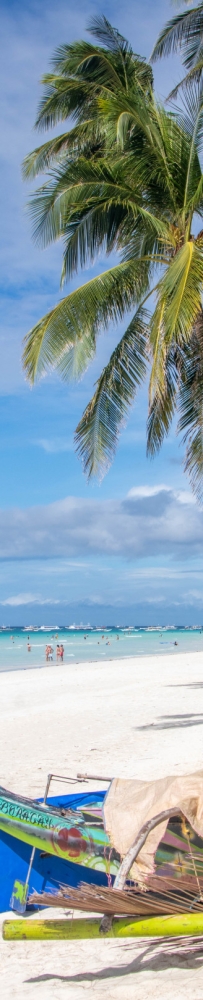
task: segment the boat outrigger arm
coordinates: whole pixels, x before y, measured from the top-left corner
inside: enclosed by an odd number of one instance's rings
[[[161,812],[146,822],[141,829],[133,844],[122,861],[111,892],[111,901],[115,893],[115,910],[109,915],[105,914],[100,923],[98,919],[54,920],[41,919],[32,921],[26,920],[5,920],[3,926],[3,936],[5,940],[40,939],[64,939],[69,940],[98,938],[102,933],[109,937],[178,937],[187,935],[195,937],[203,934],[203,914],[202,905],[199,912],[180,913],[148,916],[134,916],[114,919],[114,915],[117,911],[116,894],[123,889],[132,866],[144,844],[150,832],[164,821],[168,821],[174,814],[174,807]],[[39,905],[53,905],[54,894],[39,894],[35,893],[32,897],[32,902]],[[177,814],[182,821],[186,819],[184,812],[180,809]],[[68,887],[67,893],[64,897],[64,907],[68,905]]]

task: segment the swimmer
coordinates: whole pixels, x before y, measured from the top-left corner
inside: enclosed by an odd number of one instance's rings
[[[175,646],[178,646],[178,642],[176,640],[174,643]]]
[[[31,646],[29,641],[27,644],[27,649],[29,653],[31,650]]]

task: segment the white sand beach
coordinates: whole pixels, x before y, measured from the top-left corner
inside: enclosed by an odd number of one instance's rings
[[[71,666],[50,664],[43,669],[15,671],[0,674],[1,725],[0,730],[0,785],[30,796],[43,795],[48,772],[75,775],[78,770],[101,775],[151,779],[171,773],[180,774],[203,767],[203,662],[201,653],[180,654],[177,650],[177,655],[141,658]],[[32,1000],[61,1000],[65,996],[80,1000],[88,993],[97,1000],[147,1000],[152,996],[159,1000],[181,1000],[187,996],[197,1000],[203,999],[203,959],[186,951],[184,956],[174,954],[164,956],[163,947],[145,942],[103,940],[96,942],[37,942],[7,943],[0,940],[2,997]],[[96,781],[87,786],[97,788]]]

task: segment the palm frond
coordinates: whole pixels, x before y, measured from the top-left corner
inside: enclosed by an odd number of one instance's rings
[[[70,145],[70,133],[66,133],[50,140],[34,150],[24,158],[22,169],[23,177],[25,179],[33,179],[41,172],[45,170],[52,165],[53,161],[57,160],[60,155],[66,153],[66,156]]]
[[[36,224],[33,233],[35,240],[44,246],[57,237],[66,234],[68,225],[74,223],[76,218],[86,217],[91,211],[107,209],[119,205],[124,209],[134,210],[134,215],[137,215],[136,194],[140,201],[140,192],[133,189],[130,182],[129,174],[125,183],[125,171],[119,168],[119,164],[114,163],[107,165],[106,161],[101,159],[97,162],[79,156],[76,163],[58,166],[58,170],[50,172],[50,180],[40,187],[31,199],[30,212]],[[167,226],[157,219],[154,223],[161,233],[167,232]],[[154,219],[151,215],[151,226]]]
[[[158,288],[158,301],[150,323],[150,339],[153,355],[152,367],[150,381],[150,407],[157,397],[165,396],[166,361],[170,345],[182,347],[190,340],[194,324],[201,307],[201,293],[203,278],[203,264],[202,241],[200,239],[200,247],[191,240],[184,244],[169,264],[162,279],[160,280]]]
[[[172,346],[170,350],[165,354],[164,365],[164,380],[161,388],[158,388],[149,407],[149,411],[147,425],[147,454],[153,457],[160,448],[165,437],[168,433],[175,409],[177,395],[179,374],[178,355],[178,350]]]
[[[186,445],[186,454],[185,469],[189,474],[192,487],[201,502],[203,499],[203,312],[201,308],[196,322],[191,340],[184,351],[182,361],[181,380],[179,396],[179,401],[180,417],[178,427],[179,431],[184,432],[183,440]]]
[[[166,349],[166,336],[164,320],[166,303],[164,297],[160,295],[155,309],[150,322],[150,343],[151,341],[153,355],[151,371],[149,387],[149,395],[150,407],[152,407],[154,399],[161,395],[164,395],[165,389],[165,371]]]
[[[35,124],[35,128],[42,128],[47,129],[70,117],[78,122],[89,117],[95,104],[95,84],[83,79],[65,78],[46,73],[41,82],[45,87],[45,93],[40,103]]]
[[[100,249],[109,254],[118,248],[122,231],[122,227],[126,216],[126,208],[122,204],[110,203],[103,201],[103,203],[89,206],[87,205],[85,212],[75,212],[71,220],[67,225],[65,234],[66,240],[66,246],[64,251],[61,278],[61,286],[77,271],[79,267],[83,268],[94,260]]]
[[[202,119],[203,113],[203,80],[200,80],[198,84],[196,84],[191,80],[188,84],[186,91],[182,96],[180,108],[174,108],[175,114],[175,118],[182,132],[188,136],[193,149],[195,146],[196,156],[201,149],[201,147],[203,132],[203,123]]]
[[[203,135],[203,85],[201,82],[198,86],[190,85],[182,99],[183,108],[176,111],[176,118],[182,132],[188,136],[189,144],[187,154],[187,162],[184,182],[183,203],[183,210],[187,215],[188,202],[191,206],[192,199],[201,180],[201,169],[199,155],[201,150]]]
[[[34,179],[38,174],[55,165],[59,166],[61,162],[66,163],[76,161],[78,156],[84,155],[88,158],[89,155],[95,154],[95,151],[102,142],[101,131],[97,122],[93,119],[89,119],[77,124],[75,127],[38,147],[24,158],[22,170],[24,179]]]
[[[126,310],[132,308],[133,304],[146,292],[149,282],[148,262],[145,271],[143,267],[143,261],[134,261],[122,263],[92,279],[65,298],[40,321],[30,332],[25,339],[25,347],[23,357],[24,368],[31,383],[51,367],[61,367],[64,352],[74,347],[75,341],[84,339],[84,346],[87,342],[89,352],[90,339],[91,335],[94,348],[95,338],[102,327],[106,329],[110,321],[117,321],[122,318]]]
[[[158,251],[160,258],[174,250],[176,245],[172,228],[165,221],[143,206],[142,192],[134,177],[130,175],[131,157],[125,157],[125,163],[114,160],[107,165],[106,160],[90,161],[78,156],[77,163],[62,167],[50,175],[50,180],[43,185],[32,198],[30,211],[34,221],[33,234],[36,242],[44,246],[63,235],[65,240],[64,260],[62,274],[62,282],[80,267],[84,267],[93,260],[101,247],[108,253],[115,249],[122,249],[125,245],[125,231],[127,236],[128,258],[131,252],[130,248],[132,243],[132,257],[135,252],[135,229],[141,241],[141,233],[145,234],[145,242],[150,235],[155,260]],[[140,256],[140,243],[139,252],[136,256]]]
[[[169,94],[166,100],[168,103],[177,98],[179,92],[181,89],[183,94],[187,94],[188,89],[190,88],[191,84],[197,86],[202,83],[203,63],[203,50],[202,55],[200,59],[196,62],[194,67],[178,82]]]
[[[96,392],[88,405],[76,430],[75,438],[77,451],[82,459],[85,472],[89,478],[95,475],[103,476],[114,457],[118,440],[118,436],[130,405],[135,396],[137,389],[144,377],[146,372],[148,329],[148,313],[140,306],[120,342],[113,352],[97,383]]]
[[[77,382],[81,379],[94,357],[96,349],[96,337],[92,329],[84,332],[82,337],[75,337],[74,341],[71,346],[70,341],[62,352],[61,357],[57,365],[57,370],[62,379],[67,382]]]
[[[153,84],[153,75],[151,67],[146,62],[145,58],[134,54],[130,45],[124,37],[110,23],[105,17],[97,17],[91,20],[88,30],[99,42],[99,47],[84,41],[77,42],[70,45],[62,45],[56,50],[52,62],[54,72],[67,76],[83,75],[98,82],[98,73],[105,73],[105,82],[109,81],[109,85],[116,84],[116,78],[126,90],[135,79],[145,92],[149,92]]]
[[[201,294],[203,278],[203,250],[202,241],[196,242],[191,239],[184,243],[170,263],[160,284],[161,290],[161,297],[166,303],[164,315],[165,335],[166,344],[170,344],[173,338],[180,344],[187,342],[190,338],[193,326],[201,306]]]
[[[173,18],[169,21],[161,32],[152,52],[152,62],[163,56],[167,56],[172,52],[177,52],[178,48],[183,49],[183,61],[185,66],[189,69],[198,59],[200,40],[202,41],[203,27],[203,3],[201,2],[194,8],[184,11]]]
[[[134,57],[129,46],[125,43],[123,49],[118,45],[113,55],[111,50],[103,49],[86,41],[80,41],[68,46],[63,46],[57,51],[54,63],[55,72],[46,74],[41,80],[46,89],[43,97],[40,103],[36,121],[36,127],[49,127],[71,115],[79,120],[87,110],[95,106],[95,99],[104,88],[110,92],[115,92],[122,89],[127,90],[133,81],[140,93],[150,92],[152,84],[152,70],[141,57]]]
[[[117,61],[107,49],[94,45],[86,40],[82,40],[67,46],[62,46],[57,51],[55,65],[59,73],[67,84],[70,78],[78,82],[82,81],[89,84],[100,87],[104,85],[110,88],[120,87],[123,83],[120,79],[120,67]]]
[[[46,181],[31,199],[35,238],[44,246],[52,240],[63,238],[62,281],[94,261],[99,253],[119,252],[120,263],[69,294],[30,331],[25,342],[24,365],[27,376],[32,381],[52,367],[66,380],[80,378],[94,355],[98,333],[112,322],[119,322],[127,310],[137,308],[137,313],[101,376],[92,400],[77,428],[77,445],[88,475],[105,470],[114,454],[120,427],[146,368],[146,351],[151,352],[150,407],[148,423],[148,453],[153,454],[167,433],[174,410],[179,383],[186,394],[190,348],[201,310],[203,279],[203,243],[202,228],[196,239],[192,234],[194,212],[203,218],[203,178],[200,158],[203,134],[203,104],[201,23],[203,32],[203,3],[173,19],[161,35],[154,53],[154,58],[181,46],[189,74],[198,68],[199,80],[195,85],[188,81],[181,108],[168,111],[156,102],[153,92],[151,70],[105,17],[95,18],[90,27],[96,42],[81,41],[61,47],[54,55],[53,71],[44,77],[44,93],[36,124],[45,128],[69,117],[70,130],[42,145],[25,159],[24,176],[33,177],[42,171],[49,171]],[[188,439],[188,467],[201,469],[200,415]],[[140,305],[151,293],[152,276],[155,272],[157,302],[151,319],[148,323]]]
[[[107,48],[110,52],[124,55],[128,52],[132,56],[133,51],[131,46],[125,38],[119,33],[118,29],[113,27],[105,16],[97,15],[91,19],[87,27],[89,33],[96,37],[99,42]]]

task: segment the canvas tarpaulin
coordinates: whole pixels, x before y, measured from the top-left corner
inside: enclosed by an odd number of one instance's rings
[[[115,849],[124,857],[134,842],[142,826],[150,819],[164,810],[174,808],[174,816],[181,810],[196,833],[203,838],[203,771],[198,771],[192,774],[181,776],[169,776],[153,781],[114,779],[111,784],[104,803],[104,812],[105,826],[111,842]],[[139,883],[154,871],[154,858],[157,848],[165,833],[168,821],[167,819],[151,831],[132,868],[132,875]]]

